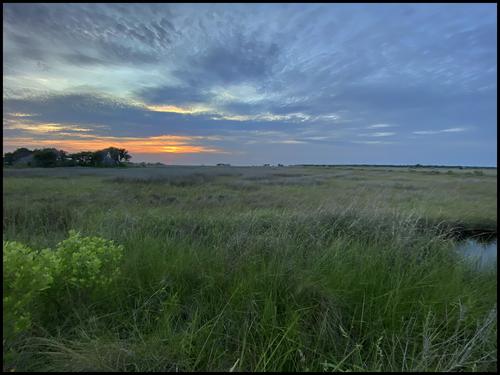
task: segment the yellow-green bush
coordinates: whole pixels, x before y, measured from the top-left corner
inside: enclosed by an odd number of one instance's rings
[[[119,262],[122,256],[123,247],[115,244],[111,241],[96,237],[82,237],[77,231],[70,231],[69,238],[59,243],[55,250],[47,249],[37,252],[18,242],[3,241],[3,320],[4,338],[12,338],[17,334],[30,328],[33,309],[41,292],[45,290],[48,295],[53,288],[69,286],[79,289],[91,289],[97,287],[106,287],[119,273]]]
[[[69,238],[59,243],[56,248],[56,253],[60,261],[58,269],[58,281],[69,284],[73,286],[84,288],[103,287],[110,283],[119,274],[119,263],[122,257],[123,249],[122,245],[115,245],[112,241],[97,237],[83,237],[77,232],[72,229],[69,233]]]
[[[5,241],[3,243],[3,321],[4,337],[9,337],[30,327],[31,323],[31,311],[33,303],[40,292],[50,287],[53,281],[53,274],[59,262],[57,258],[50,250],[46,249],[38,253],[21,243]]]

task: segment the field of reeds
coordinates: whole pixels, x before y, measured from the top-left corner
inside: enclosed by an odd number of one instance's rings
[[[359,167],[162,167],[113,169],[99,168],[4,169],[3,184],[4,281],[4,332],[16,324],[16,314],[6,310],[6,287],[11,299],[19,298],[6,282],[5,241],[22,244],[38,255],[57,250],[73,229],[82,237],[101,237],[123,248],[116,276],[104,287],[70,287],[68,271],[60,271],[54,284],[38,292],[26,306],[31,322],[3,339],[4,371],[497,371],[497,300],[496,263],[478,273],[454,248],[467,236],[497,237],[497,169],[455,169]]]

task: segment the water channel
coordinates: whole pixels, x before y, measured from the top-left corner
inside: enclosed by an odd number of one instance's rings
[[[476,269],[483,270],[493,267],[496,268],[497,266],[497,240],[489,241],[487,242],[469,238],[460,243],[457,247],[458,252],[466,259],[471,262]]]

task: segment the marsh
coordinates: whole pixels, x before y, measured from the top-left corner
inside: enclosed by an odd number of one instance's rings
[[[478,231],[496,236],[496,169],[473,170],[396,167],[169,167],[159,168],[90,168],[4,169],[4,240],[21,242],[35,251],[55,248],[73,228],[84,236],[96,236],[114,241],[124,248],[120,277],[113,286],[88,294],[82,290],[58,296],[56,305],[50,299],[50,288],[32,313],[33,328],[5,348],[11,368],[30,370],[162,370],[246,370],[250,371],[345,370],[429,371],[476,370],[496,370],[496,268],[488,266],[478,273],[473,262],[465,262],[456,248],[464,244],[463,236]]]

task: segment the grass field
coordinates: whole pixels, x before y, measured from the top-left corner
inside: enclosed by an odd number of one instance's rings
[[[119,276],[110,287],[95,291],[73,290],[55,297],[46,292],[34,303],[31,329],[4,342],[4,370],[29,371],[389,371],[497,371],[496,266],[477,273],[453,251],[460,237],[485,233],[497,236],[497,169],[338,167],[184,167],[97,169],[90,168],[4,169],[3,223],[4,241],[18,241],[37,250],[56,247],[73,228],[85,236],[99,236],[124,246]]]

